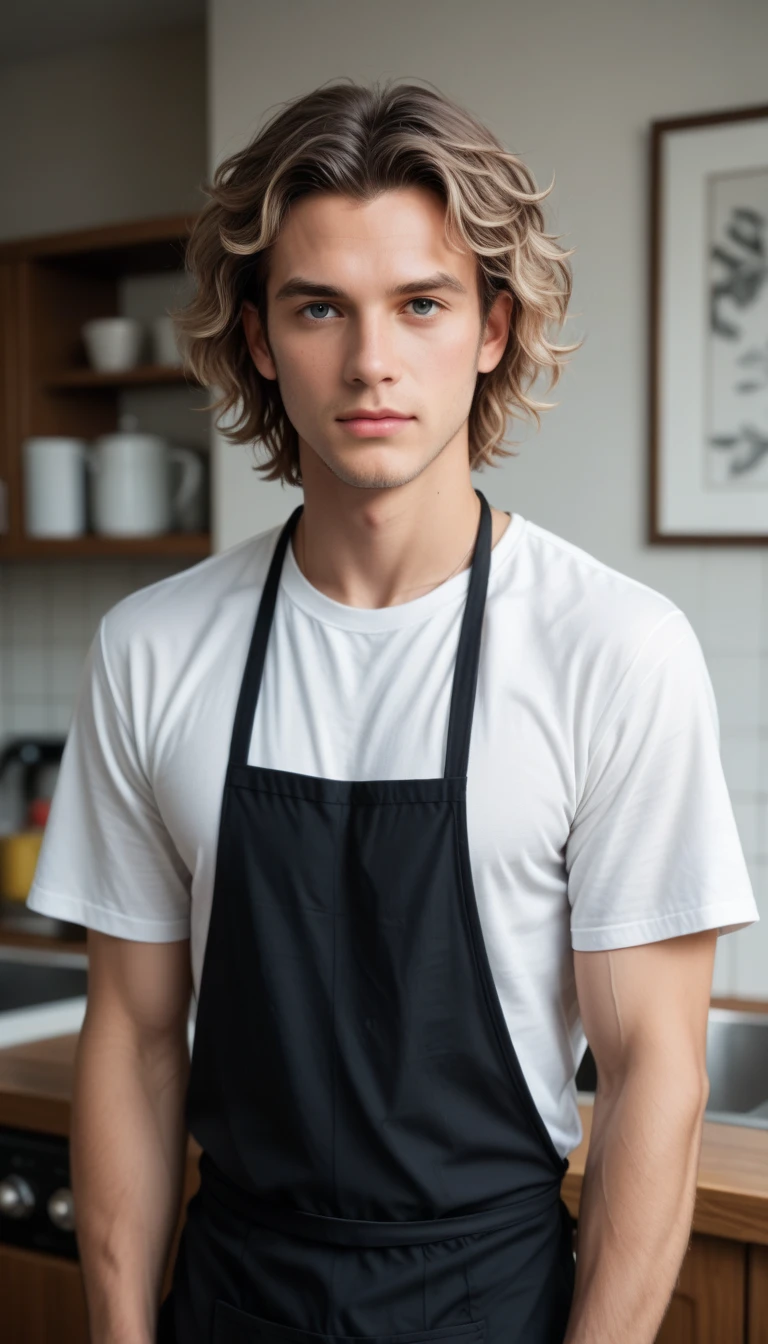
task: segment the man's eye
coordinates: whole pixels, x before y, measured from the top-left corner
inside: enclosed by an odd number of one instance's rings
[[[424,297],[422,298],[417,298],[410,301],[413,303],[423,304],[424,303],[434,305],[437,309],[442,308],[443,305],[438,303],[437,301],[431,298]],[[422,312],[421,316],[433,316],[433,313],[423,314]]]
[[[328,303],[317,301],[317,302],[307,305],[299,311],[305,313],[310,309],[315,308],[328,309],[332,309],[333,306]],[[317,322],[323,320],[322,318],[312,317],[308,320]]]

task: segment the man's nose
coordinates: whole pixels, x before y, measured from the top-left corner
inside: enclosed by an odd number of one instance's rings
[[[373,383],[386,379],[398,379],[400,370],[400,364],[395,319],[385,314],[367,314],[355,319],[349,326],[348,345],[345,363],[345,375],[349,381],[361,380],[367,383]]]

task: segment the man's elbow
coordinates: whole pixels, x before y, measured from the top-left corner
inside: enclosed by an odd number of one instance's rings
[[[661,1106],[668,1115],[678,1114],[696,1121],[703,1116],[709,1098],[710,1084],[705,1062],[698,1052],[682,1046],[676,1049],[670,1041],[652,1043],[646,1041],[642,1048],[627,1048],[611,1061],[611,1066],[601,1068],[597,1061],[597,1096],[607,1102],[622,1096],[642,1097]]]

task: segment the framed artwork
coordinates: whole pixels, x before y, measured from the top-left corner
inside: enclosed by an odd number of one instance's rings
[[[652,123],[650,331],[650,542],[662,543],[768,543],[768,104]]]

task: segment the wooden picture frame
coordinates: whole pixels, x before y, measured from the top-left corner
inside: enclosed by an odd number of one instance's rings
[[[650,543],[768,544],[768,104],[651,122],[650,265]]]

